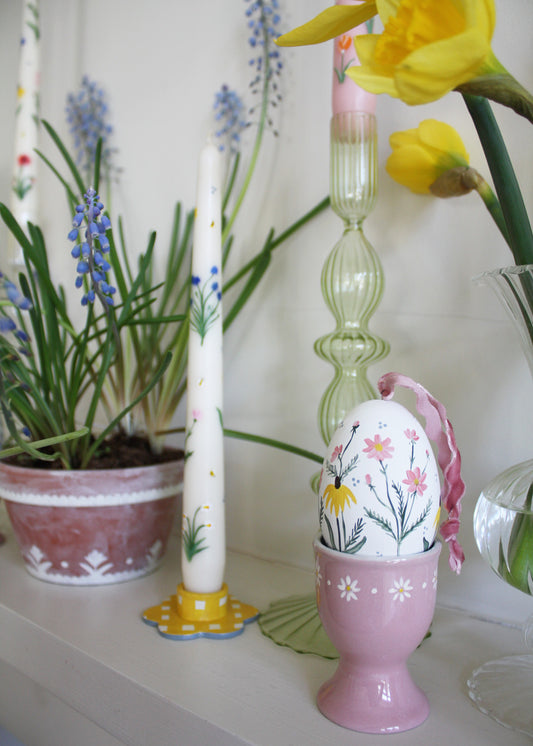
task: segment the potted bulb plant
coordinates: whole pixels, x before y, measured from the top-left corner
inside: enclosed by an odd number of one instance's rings
[[[86,585],[123,581],[152,571],[161,560],[171,530],[183,468],[183,454],[168,447],[167,440],[176,410],[186,391],[186,368],[191,284],[190,259],[194,210],[185,213],[178,203],[162,283],[155,278],[156,234],[151,234],[146,251],[133,261],[128,251],[122,221],[115,222],[98,194],[109,174],[107,127],[93,121],[102,111],[100,91],[85,78],[83,95],[70,99],[69,120],[74,130],[79,119],[86,137],[74,141],[84,157],[80,165],[48,122],[41,122],[62,160],[62,167],[38,153],[63,185],[71,213],[65,223],[66,250],[70,247],[77,291],[83,307],[83,322],[77,325],[68,307],[66,292],[54,282],[54,270],[41,229],[36,225],[21,226],[5,204],[0,204],[0,216],[20,248],[25,267],[15,276],[0,276],[0,405],[5,439],[0,430],[0,496],[4,498],[28,570],[36,577],[54,582]],[[224,85],[214,101],[219,136],[225,141],[229,156],[227,188],[223,201],[223,248],[226,262],[232,245],[231,230],[255,168],[264,131],[270,121],[269,104],[278,94],[276,80],[282,70],[273,43],[279,18],[267,19],[267,2],[251,9],[252,38],[261,36],[253,85],[261,100],[252,154],[246,171],[240,179],[239,131],[246,127],[239,96]],[[327,198],[281,234],[271,230],[259,251],[219,289],[230,292],[223,329],[229,328],[268,268],[273,251],[300,227],[328,205]],[[235,437],[249,437],[231,430]],[[268,439],[255,439],[273,445]]]

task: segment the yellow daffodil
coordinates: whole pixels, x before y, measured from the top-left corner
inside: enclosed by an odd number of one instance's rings
[[[329,484],[324,491],[324,499],[326,508],[330,508],[331,512],[335,512],[336,518],[351,502],[355,504],[357,502],[355,497],[349,488],[342,484],[338,486],[335,484]]]
[[[492,54],[491,41],[495,24],[494,0],[368,0],[360,5],[331,7],[319,14],[316,18],[279,38],[278,44],[285,46],[319,43],[332,38],[369,19],[377,10],[384,27],[383,33],[357,36],[355,42],[361,65],[350,67],[348,74],[362,87],[374,93],[387,93],[410,104],[420,104],[436,100],[455,88],[477,76],[504,71]]]
[[[415,105],[437,100],[450,91],[480,75],[503,70],[492,54],[491,41],[495,24],[494,0],[377,0],[377,6],[384,28],[382,34],[359,37],[355,42],[361,65],[348,72],[353,80],[364,88],[375,93],[385,93],[402,99],[405,103]]]
[[[475,189],[479,194],[505,240],[510,243],[509,235],[499,202],[491,187],[477,170],[469,166],[469,156],[459,135],[452,126],[436,120],[430,119],[421,122],[418,128],[394,133],[389,139],[392,150],[386,165],[386,170],[393,179],[418,194],[430,194],[442,198],[463,196]]]
[[[432,185],[444,174],[452,169],[468,166],[469,156],[459,135],[451,125],[432,119],[422,121],[418,128],[394,133],[389,140],[392,150],[386,165],[387,172],[395,180],[418,194],[430,194]]]

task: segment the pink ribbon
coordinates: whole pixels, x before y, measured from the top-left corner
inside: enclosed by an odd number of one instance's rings
[[[459,574],[464,558],[464,552],[457,539],[460,525],[461,501],[465,491],[465,486],[461,476],[461,459],[452,426],[447,418],[444,406],[419,384],[408,377],[397,373],[392,372],[382,376],[378,382],[378,389],[383,399],[388,400],[393,397],[394,387],[398,385],[415,392],[417,410],[426,420],[425,434],[437,445],[438,460],[443,476],[443,484],[441,494],[441,502],[448,514],[448,518],[440,527],[440,532],[450,550],[449,563],[452,570]]]

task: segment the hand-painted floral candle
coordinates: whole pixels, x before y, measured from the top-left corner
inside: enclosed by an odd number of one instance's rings
[[[182,567],[183,583],[187,591],[204,594],[219,592],[223,584],[225,556],[224,456],[223,451],[222,405],[223,387],[221,275],[221,156],[216,146],[209,141],[201,151],[199,162],[196,211],[193,244],[188,362],[186,455],[184,477],[182,544]]]
[[[36,163],[37,157],[34,151],[38,144],[39,88],[40,82],[39,59],[39,0],[25,1],[23,7],[22,26],[20,45],[20,62],[17,92],[14,157],[11,208],[14,215],[24,229],[28,222],[36,222],[37,216]],[[17,256],[15,247],[10,247],[10,260],[18,263],[22,263],[22,256]]]
[[[357,111],[375,113],[376,101],[376,96],[363,90],[346,74],[346,70],[353,64],[359,64],[355,50],[353,39],[355,35],[368,33],[367,26],[363,24],[335,38],[334,43],[333,68],[332,102],[332,115],[349,111]],[[336,0],[336,5],[354,5],[359,4],[359,0]]]

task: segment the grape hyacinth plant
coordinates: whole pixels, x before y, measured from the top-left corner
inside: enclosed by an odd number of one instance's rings
[[[150,464],[163,456],[169,434],[185,430],[172,422],[185,391],[189,324],[209,324],[223,294],[231,290],[225,307],[224,330],[229,328],[267,272],[274,251],[330,204],[327,197],[280,233],[272,228],[248,261],[220,283],[221,268],[214,268],[209,279],[191,277],[191,255],[194,213],[177,202],[165,264],[158,255],[163,281],[155,277],[156,233],[150,235],[145,251],[133,258],[128,248],[124,223],[109,212],[109,195],[102,201],[99,195],[104,176],[111,192],[108,110],[102,91],[85,77],[81,92],[68,98],[67,113],[76,153],[73,157],[49,121],[41,120],[62,161],[62,168],[39,150],[38,155],[57,177],[68,198],[71,225],[65,231],[65,249],[73,256],[73,278],[84,313],[81,324],[69,313],[66,291],[55,283],[54,269],[41,228],[30,223],[27,235],[4,204],[0,204],[0,216],[22,249],[26,270],[19,275],[20,297],[9,284],[4,290],[12,296],[0,302],[0,319],[13,315],[17,331],[24,335],[24,352],[17,350],[15,332],[5,320],[0,335],[0,405],[8,434],[0,457],[16,456],[19,462],[34,464],[37,458],[48,461],[56,468],[75,469],[94,468],[113,450],[117,438],[147,442]],[[280,53],[273,44],[280,21],[277,1],[244,0],[254,56],[251,95],[261,99],[246,110],[243,98],[224,85],[215,99],[214,122],[220,143],[229,155],[229,175],[223,198],[223,266],[227,263],[236,237],[231,233],[256,168],[265,129],[272,128],[271,108],[279,103],[278,81],[282,68]],[[226,435],[281,448],[321,463],[322,457],[292,445],[225,428]],[[244,173],[240,176],[242,129],[255,127],[255,137]],[[203,292],[204,307],[199,317],[196,313],[196,292]]]
[[[110,138],[114,130],[109,122],[109,109],[106,92],[86,75],[82,79],[81,85],[78,92],[69,94],[67,98],[66,111],[67,122],[70,126],[70,132],[73,138],[76,155],[76,162],[86,179],[89,179],[93,168],[98,142],[102,140],[101,163],[108,178],[112,168]]]
[[[116,292],[116,288],[107,283],[107,274],[112,267],[103,255],[110,253],[110,245],[105,232],[112,226],[109,217],[102,213],[104,206],[94,188],[90,188],[84,196],[85,204],[76,206],[76,211],[73,218],[73,227],[68,235],[69,239],[76,242],[71,252],[73,258],[78,259],[77,270],[76,287],[81,288],[86,278],[87,290],[82,297],[81,302],[83,306],[94,301],[97,295],[104,304],[113,305],[113,296]],[[80,233],[80,227],[85,222],[88,227]]]

